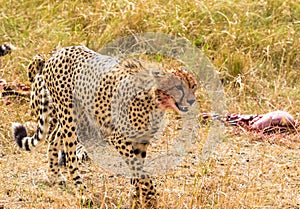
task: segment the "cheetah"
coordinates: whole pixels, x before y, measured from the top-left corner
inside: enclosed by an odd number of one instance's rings
[[[159,123],[167,110],[173,110],[178,113],[186,113],[196,100],[195,94],[197,82],[193,75],[183,67],[173,68],[168,67],[160,69],[147,69],[138,59],[131,59],[119,60],[113,57],[102,55],[83,46],[72,46],[63,48],[54,53],[41,67],[38,79],[39,88],[39,96],[38,125],[36,133],[31,137],[27,134],[26,129],[23,125],[17,124],[12,127],[15,141],[21,147],[35,146],[49,134],[52,135],[48,151],[49,168],[55,178],[59,175],[58,158],[59,142],[63,141],[66,158],[66,163],[69,175],[77,186],[84,185],[79,172],[78,159],[76,155],[76,146],[80,143],[79,130],[78,124],[89,115],[95,122],[100,134],[101,139],[106,141],[115,148],[117,152],[121,155],[131,171],[131,182],[136,188],[135,197],[146,202],[155,199],[157,194],[156,187],[149,175],[143,171],[143,160],[147,155],[147,148],[151,139],[160,127]],[[143,75],[149,75],[150,73],[153,79],[144,79]],[[53,129],[51,124],[56,125]]]

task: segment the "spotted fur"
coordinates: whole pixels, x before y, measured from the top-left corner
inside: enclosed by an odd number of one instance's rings
[[[101,55],[85,47],[78,46],[62,48],[53,54],[43,65],[38,63],[31,65],[40,76],[36,78],[41,88],[32,88],[40,91],[32,93],[39,96],[38,100],[32,98],[32,106],[39,106],[37,113],[39,115],[37,132],[31,137],[27,136],[26,129],[20,123],[13,127],[15,139],[18,145],[26,149],[36,145],[40,141],[44,140],[49,133],[51,137],[48,152],[49,166],[52,173],[57,176],[60,170],[57,165],[58,151],[57,147],[60,141],[63,141],[66,158],[66,163],[70,177],[77,185],[82,185],[82,179],[79,173],[78,160],[76,156],[76,147],[79,143],[79,130],[78,123],[90,117],[95,121],[101,138],[109,142],[124,159],[132,173],[131,183],[136,186],[136,197],[140,200],[148,201],[155,200],[156,189],[149,175],[143,171],[143,160],[147,155],[147,149],[151,139],[159,128],[159,122],[167,109],[172,109],[178,112],[186,112],[195,101],[195,94],[196,82],[192,75],[182,68],[164,68],[157,70],[150,70],[144,67],[140,61],[134,59],[121,61],[115,58]],[[117,116],[112,110],[118,110]],[[137,77],[138,73],[142,76],[145,72],[145,76]],[[155,80],[152,84],[151,77]],[[33,74],[28,77],[33,78]]]

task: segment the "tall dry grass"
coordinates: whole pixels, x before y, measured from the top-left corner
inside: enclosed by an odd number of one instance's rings
[[[111,41],[122,36],[144,32],[160,32],[186,38],[205,53],[218,70],[226,93],[228,112],[261,113],[276,109],[281,109],[291,112],[297,119],[300,107],[299,98],[300,85],[299,78],[300,56],[298,52],[300,44],[300,3],[296,0],[276,0],[245,1],[225,0],[184,1],[179,0],[169,1],[160,0],[146,1],[111,0],[101,1],[32,1],[0,0],[0,43],[10,42],[18,48],[11,55],[1,58],[0,77],[10,82],[21,82],[28,85],[26,67],[33,56],[37,53],[46,54],[58,47],[73,45],[84,45],[96,51]],[[299,144],[298,135],[280,136],[272,141],[263,136],[246,133],[233,134],[229,130],[216,150],[216,156],[208,162],[202,162],[198,160],[209,127],[202,126],[203,136],[183,166],[163,177],[160,189],[160,208],[300,208],[299,161]],[[28,101],[17,100],[7,106],[2,100],[0,106],[0,204],[7,208],[81,208],[80,202],[74,197],[72,188],[48,185],[46,175],[46,145],[32,153],[20,152],[13,143],[10,131],[10,123],[14,121],[23,122],[31,120]],[[92,165],[85,168],[90,171],[89,184],[96,201],[94,207],[105,208],[124,207],[128,206],[129,196],[128,179],[113,177],[103,174],[100,168]]]

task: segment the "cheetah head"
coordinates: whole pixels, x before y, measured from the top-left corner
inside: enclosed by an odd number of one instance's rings
[[[163,110],[169,109],[173,109],[178,113],[183,113],[188,111],[189,109],[196,101],[195,92],[197,85],[195,78],[183,67],[168,69],[165,75],[161,76],[157,76],[158,83],[157,88],[155,92],[159,108]]]

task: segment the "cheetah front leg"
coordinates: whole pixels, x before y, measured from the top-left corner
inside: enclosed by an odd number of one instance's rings
[[[157,204],[157,197],[158,195],[156,191],[156,187],[152,180],[150,176],[144,169],[144,160],[146,157],[147,148],[149,144],[147,143],[142,143],[130,142],[126,140],[126,139],[119,135],[114,137],[114,140],[112,140],[112,143],[124,159],[124,160],[129,167],[131,171],[131,183],[135,188],[135,193],[133,197],[136,203],[137,207],[145,206],[155,208]]]
[[[133,172],[133,177],[131,180],[131,185],[132,183],[135,187],[136,191],[136,197],[142,205],[153,207],[157,206],[157,198],[158,194],[156,190],[156,186],[153,182],[150,176],[151,175],[144,171],[144,161],[147,155],[147,148],[149,145],[149,143],[143,143],[134,142],[132,145],[133,152],[135,156],[133,159],[137,159],[138,160],[134,160],[130,163],[136,162],[134,166],[130,167]]]

